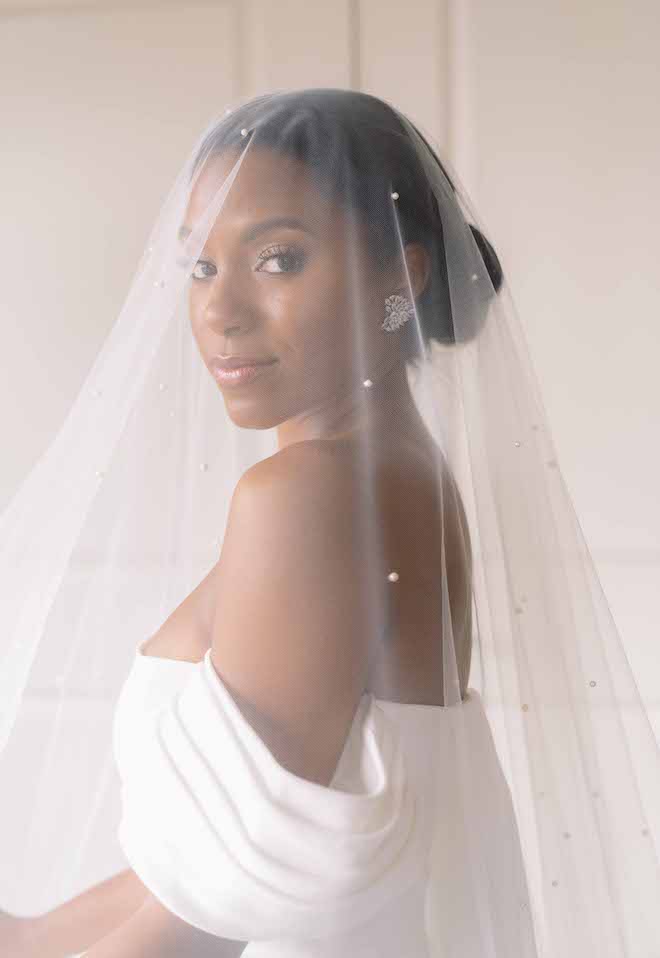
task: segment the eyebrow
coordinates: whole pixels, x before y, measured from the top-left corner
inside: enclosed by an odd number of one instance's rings
[[[302,230],[313,235],[317,235],[303,221],[295,217],[287,216],[272,217],[250,226],[243,231],[240,238],[242,242],[249,242],[255,239],[260,234],[276,228],[289,228]],[[192,232],[187,226],[181,225],[177,232],[177,236],[180,241],[184,242]]]

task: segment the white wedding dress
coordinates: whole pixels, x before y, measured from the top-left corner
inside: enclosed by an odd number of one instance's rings
[[[500,766],[479,693],[471,688],[463,704],[454,708],[390,702],[364,693],[330,786],[325,787],[295,775],[280,765],[243,715],[211,663],[209,650],[199,663],[153,657],[142,653],[141,642],[116,706],[113,748],[122,786],[122,817],[117,836],[133,870],[173,914],[214,935],[251,942],[243,952],[246,958],[437,958],[456,948],[463,958],[483,958],[484,920],[496,954],[518,958],[535,956],[527,892],[510,792]],[[469,790],[481,812],[468,814],[460,801],[451,759],[451,735],[457,709],[462,711],[471,747]],[[471,858],[465,840],[477,851]]]

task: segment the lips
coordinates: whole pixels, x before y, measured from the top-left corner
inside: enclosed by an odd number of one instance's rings
[[[269,365],[277,361],[272,358],[249,357],[235,356],[228,358],[224,358],[217,356],[213,356],[209,362],[209,366],[212,371],[219,370],[228,370],[242,368],[251,368],[257,366]]]
[[[250,383],[257,378],[268,375],[268,371],[277,364],[278,360],[258,360],[233,357],[229,360],[223,360],[215,356],[209,363],[209,367],[214,378],[220,385],[228,387],[238,387]]]

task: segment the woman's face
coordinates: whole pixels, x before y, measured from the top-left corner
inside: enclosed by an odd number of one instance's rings
[[[396,349],[381,329],[384,298],[391,292],[394,278],[370,264],[362,231],[351,224],[346,213],[321,195],[303,164],[264,148],[248,148],[192,273],[189,304],[191,327],[203,360],[211,372],[211,359],[219,354],[276,360],[251,380],[219,384],[230,417],[239,427],[268,428],[294,420],[299,438],[321,436],[335,428],[355,396],[356,405],[363,380]],[[183,224],[188,230],[204,212],[237,160],[237,152],[226,152],[208,161],[193,190]]]

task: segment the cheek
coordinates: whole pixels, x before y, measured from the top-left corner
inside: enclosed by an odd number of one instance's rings
[[[273,299],[272,308],[285,330],[284,335],[291,338],[291,346],[308,354],[319,350],[338,349],[344,337],[345,320],[347,316],[347,295],[343,284],[335,275],[320,270],[307,273],[278,291]]]
[[[361,284],[346,282],[345,277],[334,270],[302,278],[280,293],[272,305],[272,317],[277,316],[277,337],[280,338],[294,368],[300,366],[305,377],[313,377],[323,391],[323,383],[335,389],[338,381],[353,378],[372,354],[378,338],[378,312],[374,293]]]
[[[313,309],[318,320],[317,333],[334,352],[344,354],[347,363],[349,358],[358,363],[360,353],[370,353],[378,336],[378,317],[382,311],[378,305],[379,300],[372,287],[364,281],[364,277],[358,275],[343,277],[324,287],[321,295],[315,293],[313,300]]]

